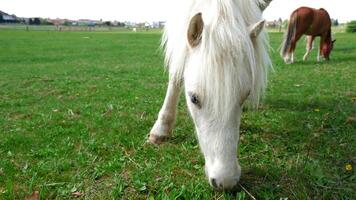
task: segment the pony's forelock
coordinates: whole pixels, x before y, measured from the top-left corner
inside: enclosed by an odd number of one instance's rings
[[[268,36],[264,31],[256,38],[251,40],[249,37],[248,26],[261,20],[262,13],[259,9],[259,4],[264,1],[258,0],[196,0],[189,2],[186,8],[181,14],[181,18],[168,21],[166,25],[162,44],[165,44],[166,62],[166,66],[169,66],[169,72],[170,78],[178,84],[183,80],[183,75],[191,52],[186,40],[186,33],[189,21],[192,16],[198,12],[202,12],[205,26],[201,43],[197,50],[201,59],[201,65],[193,67],[199,67],[199,78],[198,82],[203,101],[206,107],[212,115],[212,118],[224,120],[228,118],[230,114],[229,111],[239,102],[244,91],[249,91],[249,99],[252,104],[256,106],[266,87],[267,73],[268,68],[271,64],[267,51]]]

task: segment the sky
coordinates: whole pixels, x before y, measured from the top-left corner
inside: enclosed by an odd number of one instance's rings
[[[0,0],[0,10],[10,14],[14,14],[20,17],[31,17],[76,19],[110,20],[140,22],[165,21],[169,13],[173,1],[175,2],[180,0],[93,0]],[[356,20],[356,11],[355,13],[356,4],[356,0],[273,0],[271,4],[264,13],[264,18],[268,20],[272,20],[280,18],[287,19],[293,10],[301,6],[308,6],[317,8],[324,7],[330,14],[331,18],[337,19],[341,22]]]

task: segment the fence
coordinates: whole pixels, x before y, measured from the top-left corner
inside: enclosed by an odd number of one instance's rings
[[[87,26],[63,26],[43,25],[26,25],[6,24],[1,24],[0,27],[0,31],[1,29],[6,30],[13,30],[34,31],[94,31],[111,32],[116,31],[121,32],[128,31],[132,31],[132,28],[124,27],[120,27],[100,26],[93,26],[95,27]],[[139,32],[150,32],[159,30],[161,29],[155,29],[137,28],[136,30]]]
[[[64,26],[42,25],[25,25],[5,24],[1,24],[0,26],[0,30],[2,29],[32,31],[93,31],[112,32],[116,31],[121,32],[128,31],[132,31],[132,28],[121,27],[99,26],[92,27],[86,26]],[[345,32],[346,28],[346,25],[338,25],[340,26],[332,27],[333,34],[334,33],[340,33]],[[160,29],[153,29],[137,28],[138,33],[139,32],[156,32],[162,30]],[[266,29],[270,32],[277,32],[281,31],[278,28],[268,28]],[[285,28],[282,28],[281,30],[283,33],[285,30]]]

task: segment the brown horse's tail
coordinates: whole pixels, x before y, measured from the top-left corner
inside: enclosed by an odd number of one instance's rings
[[[292,15],[290,19],[289,26],[288,24],[288,29],[284,36],[284,38],[281,48],[280,54],[283,59],[288,53],[289,49],[290,49],[292,40],[295,38],[297,26],[298,13],[296,10]]]

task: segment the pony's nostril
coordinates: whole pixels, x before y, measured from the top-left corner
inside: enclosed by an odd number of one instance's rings
[[[216,181],[216,179],[212,178],[211,181],[211,183],[214,188],[218,188]]]

